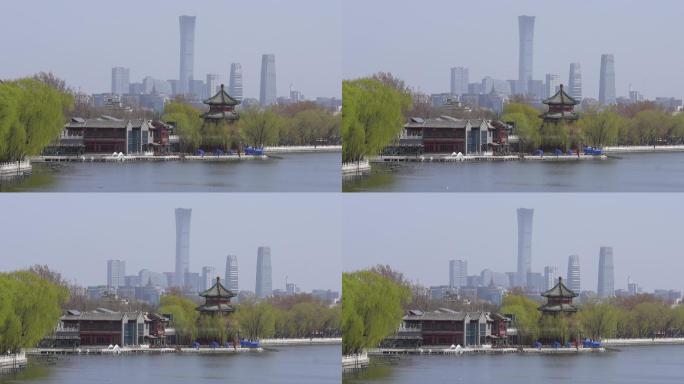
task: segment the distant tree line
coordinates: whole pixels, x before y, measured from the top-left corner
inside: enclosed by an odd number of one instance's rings
[[[162,296],[158,312],[173,314],[178,343],[188,345],[198,338],[206,340],[215,340],[221,343],[235,340],[239,337],[252,339],[273,337],[281,338],[341,337],[340,328],[341,307],[337,305],[331,307],[309,295],[303,294],[280,298],[276,297],[257,302],[252,300],[236,304],[236,312],[227,316],[202,316],[195,310],[197,303],[183,296],[171,294]]]
[[[617,145],[649,145],[680,144],[684,143],[684,114],[673,114],[656,106],[651,102],[641,102],[629,105],[615,106],[602,109],[592,108],[580,113],[579,118],[575,123],[543,124],[539,110],[525,103],[509,103],[505,105],[501,120],[515,123],[518,135],[522,140],[525,152],[539,148],[580,149],[584,145],[599,147]]]
[[[576,314],[568,316],[550,316],[542,317],[537,307],[541,304],[522,295],[510,294],[505,296],[499,312],[516,316],[514,326],[518,329],[519,341],[524,344],[530,344],[540,338],[557,340],[563,342],[573,340],[577,337],[598,340],[605,338],[645,338],[668,337],[684,337],[684,306],[674,306],[651,295],[645,294],[622,298],[615,298],[605,301],[592,300],[578,305],[579,310]]]
[[[73,107],[73,97],[62,81],[49,74],[41,73],[33,77],[7,81],[0,81],[0,162],[21,160],[27,156],[40,154],[43,148],[59,136],[63,128],[65,117],[65,113]]]
[[[318,106],[311,101],[284,106],[272,106],[267,108],[251,107],[239,111],[240,119],[234,123],[221,122],[217,124],[205,124],[200,116],[202,111],[179,99],[166,104],[162,117],[163,121],[175,123],[181,144],[181,150],[185,152],[193,152],[202,147],[229,149],[237,149],[240,145],[261,147],[266,146],[314,145],[329,144],[339,144],[341,116]]]

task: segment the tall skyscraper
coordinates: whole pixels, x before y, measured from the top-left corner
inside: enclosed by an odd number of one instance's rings
[[[238,278],[238,265],[237,256],[233,255],[228,255],[226,258],[225,278],[225,282],[224,286],[228,289],[236,293],[239,291]]]
[[[523,15],[518,17],[519,25],[519,64],[518,93],[525,94],[527,93],[528,82],[533,79],[533,47],[534,27],[535,17]]]
[[[271,247],[263,246],[258,248],[257,262],[256,281],[255,294],[257,298],[266,298],[272,294],[272,279],[271,256]]]
[[[195,32],[196,16],[179,16],[180,32],[180,71],[178,88],[175,93],[182,95],[190,94],[190,83],[194,78],[194,48]]]
[[[276,80],[275,55],[271,54],[264,54],[262,57],[261,76],[260,87],[260,104],[263,106],[273,105],[277,103]]]
[[[125,286],[125,261],[119,260],[107,260],[107,287],[112,290],[117,291],[119,287]]]
[[[546,266],[544,269],[544,290],[548,290],[553,287],[557,283],[559,274],[558,272],[558,268],[554,266]]]
[[[243,81],[241,63],[231,63],[230,75],[229,82],[229,88],[228,93],[234,98],[239,101],[243,101]]]
[[[531,270],[531,247],[533,223],[533,209],[519,208],[517,210],[518,230],[518,262],[516,287],[527,287],[527,277]]]
[[[601,57],[600,80],[599,91],[599,103],[602,105],[608,105],[615,104],[616,100],[615,77],[614,62],[614,58],[613,54],[603,54]]]
[[[206,88],[207,86],[206,94],[208,98],[213,96],[218,92],[220,88],[220,84],[219,75],[217,74],[207,74],[206,77]]]
[[[215,282],[218,275],[215,267],[207,266],[202,267],[202,272],[200,290],[204,291],[212,286]]]
[[[449,286],[453,288],[458,288],[467,286],[467,261],[463,260],[449,260]]]
[[[469,79],[469,72],[468,68],[462,67],[452,67],[451,70],[450,92],[452,96],[459,96],[468,93]]]
[[[615,289],[614,288],[614,278],[613,255],[613,248],[604,246],[600,248],[599,260],[598,283],[597,293],[599,298],[608,298],[614,296]]]
[[[581,290],[580,277],[580,270],[579,255],[570,255],[568,259],[568,263],[566,283],[567,287],[576,293],[579,294]]]
[[[568,85],[568,94],[577,101],[581,103],[582,95],[582,81],[581,68],[580,63],[571,63],[570,66]]]
[[[185,287],[185,279],[186,275],[189,271],[189,265],[190,233],[190,229],[191,209],[177,208],[175,209],[176,231],[176,248],[175,271],[175,286],[181,288]]]
[[[111,74],[111,93],[114,94],[121,95],[129,93],[130,78],[129,75],[130,73],[128,68],[120,67],[113,67]]]
[[[558,91],[560,87],[560,75],[556,74],[546,74],[545,79],[544,89],[544,93],[543,98],[547,98],[554,95]]]

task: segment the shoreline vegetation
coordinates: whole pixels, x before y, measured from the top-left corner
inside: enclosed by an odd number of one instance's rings
[[[3,166],[43,154],[43,149],[60,138],[65,122],[75,117],[90,118],[104,115],[122,119],[154,119],[173,124],[179,143],[180,153],[193,154],[208,148],[227,153],[231,151],[242,152],[245,147],[268,148],[267,152],[278,153],[341,151],[340,136],[341,114],[308,101],[287,105],[278,105],[267,107],[252,107],[239,109],[240,119],[233,123],[223,121],[218,124],[205,124],[201,118],[202,110],[195,107],[181,97],[177,97],[166,104],[162,114],[152,114],[146,110],[123,110],[100,108],[75,102],[76,91],[68,88],[65,82],[52,74],[42,72],[32,77],[13,80],[0,80],[0,162]],[[85,158],[103,155],[86,153]]]
[[[512,134],[520,140],[517,156],[509,156],[510,160],[519,159],[522,154],[527,159],[540,157],[531,155],[541,150],[547,152],[542,159],[578,160],[584,158],[576,156],[556,157],[550,153],[559,151],[563,153],[579,153],[587,146],[602,149],[609,154],[670,151],[684,151],[684,114],[667,111],[648,101],[604,107],[590,106],[579,112],[577,121],[562,121],[558,123],[545,123],[541,117],[543,108],[522,97],[514,96],[504,105],[503,112],[497,116],[492,110],[473,108],[446,112],[439,108],[433,107],[424,96],[412,90],[403,81],[389,73],[380,72],[369,77],[343,81],[343,111],[342,136],[344,144],[342,161],[350,170],[354,163],[366,160],[373,162],[394,160],[382,155],[383,149],[397,144],[405,123],[412,117],[431,118],[446,114],[454,118],[465,119],[496,119],[513,126]],[[422,158],[448,158],[450,154],[401,155],[402,160],[411,161]],[[462,156],[462,160],[488,160],[497,158],[502,155]]]
[[[0,349],[12,357],[22,357],[26,354],[47,354],[66,353],[109,354],[150,352],[227,353],[291,346],[341,344],[340,321],[341,305],[329,305],[307,294],[271,298],[257,302],[250,300],[234,304],[235,312],[228,316],[201,317],[196,309],[198,302],[194,301],[173,289],[163,295],[159,306],[136,302],[131,302],[113,307],[113,302],[94,301],[72,292],[80,291],[62,280],[60,275],[47,267],[37,265],[25,270],[0,274],[0,289],[4,293],[0,299]],[[101,307],[109,307],[117,311],[156,311],[174,316],[171,326],[175,331],[177,344],[155,347],[146,345],[134,347],[124,346],[82,346],[74,348],[38,348],[39,343],[54,332],[65,310],[72,309],[86,311]],[[236,343],[238,339],[259,340],[261,345],[257,348],[245,348]],[[232,345],[221,349],[219,345]],[[201,340],[202,344],[195,344]]]
[[[434,300],[422,293],[422,287],[410,283],[400,272],[394,271],[388,266],[379,266],[370,269],[343,273],[342,323],[343,339],[343,360],[350,364],[350,368],[357,368],[368,364],[367,356],[402,354],[448,354],[479,353],[489,354],[500,353],[575,353],[610,350],[622,346],[673,345],[684,345],[684,306],[674,305],[649,294],[641,294],[625,297],[616,297],[601,301],[593,299],[578,304],[579,311],[574,315],[543,318],[538,309],[540,302],[533,300],[518,289],[514,289],[505,295],[500,306],[482,302],[463,303],[446,300]],[[491,311],[505,314],[512,317],[511,326],[515,329],[518,340],[515,345],[473,347],[424,345],[414,348],[384,348],[380,346],[384,339],[395,335],[401,324],[404,313],[409,310],[431,311],[438,308],[445,308],[456,311]],[[588,339],[601,341],[599,348],[583,348],[579,342],[567,347],[570,342]],[[538,340],[556,340],[552,345],[541,345]],[[360,359],[361,363],[349,363]]]

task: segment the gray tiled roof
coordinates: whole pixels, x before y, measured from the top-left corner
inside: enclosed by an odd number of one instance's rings
[[[83,122],[72,121],[66,124],[65,123],[65,128],[126,128],[130,122],[122,120],[115,121],[103,119],[88,119]]]
[[[469,122],[468,120],[464,119],[458,119],[448,116],[443,116],[436,118],[431,118],[425,119],[421,122],[416,121],[413,119],[404,126],[407,128],[466,128]]]

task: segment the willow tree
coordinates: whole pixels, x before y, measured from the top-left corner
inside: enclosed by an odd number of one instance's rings
[[[400,134],[404,120],[403,113],[411,104],[411,96],[377,79],[362,78],[362,79],[343,81],[343,97],[342,120],[343,162],[358,161],[365,157],[378,154]]]
[[[200,110],[187,103],[180,100],[175,100],[165,105],[162,120],[168,123],[175,123],[177,133],[179,137],[182,151],[190,152],[194,152],[201,143],[202,138],[200,128],[202,125],[202,120],[200,117]]]
[[[593,339],[598,339],[614,337],[617,333],[618,321],[620,314],[617,308],[613,305],[609,303],[590,303],[583,306],[578,314],[579,326],[583,335],[587,336]]]
[[[33,347],[44,337],[54,330],[59,321],[62,311],[61,307],[68,299],[68,290],[63,286],[55,284],[29,271],[20,271],[0,274],[0,321],[0,350],[16,352],[22,348]]]
[[[596,109],[590,109],[582,114],[582,116],[577,123],[581,129],[583,137],[590,146],[600,147],[615,144],[618,139],[618,133],[621,125],[625,125],[623,119],[611,109],[600,111]]]
[[[377,346],[384,338],[394,333],[400,324],[403,314],[403,306],[411,301],[411,292],[408,286],[399,284],[392,279],[371,271],[367,270],[348,273],[343,273],[343,290],[341,327],[343,335],[343,354],[350,354],[357,353],[366,348]]]
[[[16,161],[28,156],[40,154],[44,147],[59,137],[65,121],[64,112],[70,109],[73,105],[73,97],[43,81],[33,78],[26,78],[13,81],[0,82],[0,161]]]
[[[503,297],[500,313],[510,314],[514,315],[513,325],[517,328],[519,337],[519,343],[529,343],[540,336],[539,322],[541,315],[538,309],[538,303],[524,296],[520,295],[509,294]]]
[[[159,312],[172,314],[173,318],[173,324],[176,331],[177,339],[177,344],[189,344],[197,338],[198,334],[198,326],[197,322],[200,314],[196,311],[196,304],[191,300],[179,295],[163,295],[160,300],[160,305]]]
[[[522,149],[538,148],[543,142],[543,138],[540,129],[542,124],[542,120],[539,116],[539,111],[535,108],[523,103],[509,103],[504,106],[504,112],[501,118],[503,121],[515,123],[516,133],[522,141],[525,148]]]
[[[275,312],[273,307],[267,302],[263,301],[258,303],[249,301],[244,303],[240,303],[235,314],[235,320],[242,336],[252,339],[270,337],[274,335],[275,319]]]
[[[249,145],[257,146],[258,147],[277,144],[279,132],[284,120],[271,108],[261,110],[257,108],[249,108],[241,113],[240,121],[237,123],[241,134]]]

